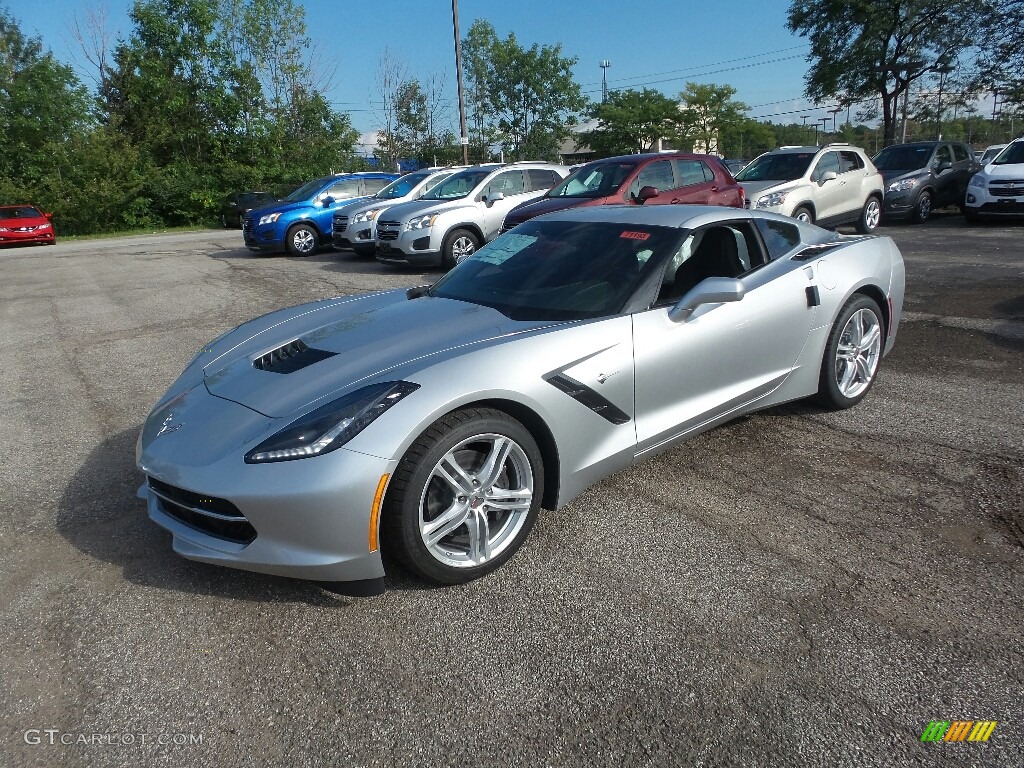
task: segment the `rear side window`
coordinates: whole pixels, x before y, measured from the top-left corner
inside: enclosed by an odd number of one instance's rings
[[[332,184],[325,194],[325,196],[329,196],[337,200],[348,199],[359,195],[359,179],[351,179],[338,183]]]
[[[840,154],[840,161],[841,173],[857,170],[865,167],[863,161],[858,153],[851,151],[842,151]]]
[[[676,170],[679,180],[679,186],[686,186],[698,184],[713,180],[714,176],[710,169],[702,162],[698,160],[675,160]]]
[[[390,184],[392,180],[380,178],[364,178],[365,193],[369,195],[373,195],[380,191],[389,184]]]
[[[766,246],[771,259],[777,259],[797,247],[801,241],[798,226],[789,223],[759,218],[754,218]]]
[[[539,169],[528,169],[528,176],[530,191],[545,191],[553,187],[561,181],[560,177],[553,170]]]

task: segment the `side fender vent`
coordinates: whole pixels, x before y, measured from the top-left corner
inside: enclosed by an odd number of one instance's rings
[[[333,356],[337,353],[317,349],[308,347],[301,339],[297,339],[265,354],[253,361],[253,366],[260,370],[281,374],[291,373]]]

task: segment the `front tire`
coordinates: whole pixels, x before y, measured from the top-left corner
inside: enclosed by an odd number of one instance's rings
[[[457,229],[446,236],[442,249],[442,266],[446,269],[450,269],[471,255],[479,248],[480,242],[474,233],[465,229]]]
[[[801,206],[793,211],[792,217],[800,221],[810,224],[814,224],[814,215],[806,206]]]
[[[315,229],[309,225],[305,224],[300,224],[291,228],[288,232],[286,239],[286,245],[288,254],[292,256],[307,257],[315,253],[318,246],[318,235]]]
[[[885,329],[881,311],[877,303],[866,295],[856,294],[846,303],[834,323],[827,342],[820,372],[817,399],[824,407],[839,410],[852,407],[863,399],[874,384],[883,349]]]
[[[926,190],[921,192],[917,201],[911,213],[910,218],[911,223],[916,224],[921,224],[929,219],[932,208],[932,197],[930,192]]]
[[[871,196],[866,201],[860,217],[857,223],[857,231],[862,234],[870,234],[874,233],[880,223],[881,215],[881,202],[876,196]]]
[[[497,569],[519,549],[534,524],[544,492],[544,466],[536,441],[524,426],[504,412],[486,408],[469,408],[451,413],[435,422],[414,442],[396,468],[384,505],[385,537],[399,560],[406,568],[425,579],[440,584],[466,583]]]

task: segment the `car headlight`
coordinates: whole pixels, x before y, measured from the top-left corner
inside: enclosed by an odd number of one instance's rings
[[[254,448],[243,459],[250,464],[293,460],[322,455],[341,447],[396,403],[419,388],[418,384],[401,381],[378,383],[364,387],[326,404],[301,417]]]
[[[9,231],[8,228],[4,227],[0,227],[0,232],[4,232]]]
[[[888,185],[885,192],[902,192],[910,190],[917,186],[920,181],[917,177],[895,181]]]
[[[258,224],[261,225],[265,224],[274,223],[279,219],[282,214],[281,212],[276,212],[271,214],[265,215],[260,218]]]
[[[788,194],[792,190],[785,190],[764,195],[757,200],[756,207],[759,208],[765,208],[779,206],[784,203]]]
[[[50,228],[51,224],[47,223],[43,223],[37,226],[37,230],[46,230]]]
[[[364,223],[373,221],[383,209],[371,209],[354,215],[351,220],[351,223]]]
[[[977,173],[973,175],[969,182],[969,187],[977,187],[984,188],[986,179],[983,173]]]
[[[427,229],[431,227],[439,214],[429,214],[416,217],[412,219],[407,223],[405,228],[406,230]]]

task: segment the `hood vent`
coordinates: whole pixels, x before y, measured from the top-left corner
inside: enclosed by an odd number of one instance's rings
[[[281,374],[291,373],[333,356],[337,353],[317,349],[308,347],[300,338],[267,353],[253,361],[253,366],[260,370]]]

